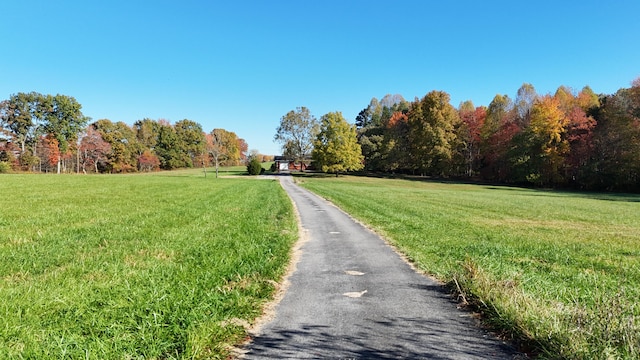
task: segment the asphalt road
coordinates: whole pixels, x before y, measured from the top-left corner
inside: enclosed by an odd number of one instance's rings
[[[507,359],[522,358],[511,348],[480,328],[468,312],[460,310],[439,284],[417,273],[378,236],[353,220],[346,214],[328,202],[294,184],[291,176],[281,176],[281,183],[296,205],[303,228],[307,235],[296,271],[290,277],[290,286],[277,307],[274,319],[263,326],[260,332],[246,348],[245,359]]]

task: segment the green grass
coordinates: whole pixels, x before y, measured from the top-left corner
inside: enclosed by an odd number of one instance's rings
[[[292,206],[277,181],[205,177],[199,169],[180,172],[111,176],[1,175],[0,181],[0,359],[188,359],[226,358],[230,345],[240,343],[247,335],[241,323],[250,322],[261,314],[261,307],[273,295],[275,281],[280,280],[288,260],[289,249],[298,236]]]
[[[305,187],[327,198],[385,236],[420,268],[461,291],[460,299],[476,305],[483,312],[489,324],[528,346],[542,358],[595,359],[640,358],[640,201],[639,195],[592,194],[534,190],[516,188],[355,177],[323,178],[299,178]]]

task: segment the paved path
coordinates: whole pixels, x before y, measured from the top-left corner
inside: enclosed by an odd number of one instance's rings
[[[324,200],[294,184],[290,176],[282,176],[280,182],[297,206],[303,227],[308,235],[308,240],[303,246],[297,269],[290,277],[290,286],[281,302],[276,306],[276,317],[262,328],[260,333],[248,347],[244,359],[513,359],[519,357],[513,350],[476,326],[475,322],[468,313],[458,310],[450,298],[437,283],[415,272],[378,236],[355,222],[347,215]]]

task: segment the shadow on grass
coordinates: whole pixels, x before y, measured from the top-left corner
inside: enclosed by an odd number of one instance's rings
[[[640,202],[640,194],[607,192],[596,192],[561,189],[537,188],[528,186],[521,184],[508,184],[470,179],[449,179],[426,176],[401,174],[374,173],[368,172],[358,172],[349,175],[370,178],[391,179],[395,179],[438,184],[463,185],[474,185],[481,186],[488,190],[512,191],[527,192],[529,196],[558,197],[578,197],[596,200],[624,202]],[[317,177],[335,177],[335,175],[329,174],[323,174],[326,175]]]

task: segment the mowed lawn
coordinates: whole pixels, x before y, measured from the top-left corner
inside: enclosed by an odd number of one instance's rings
[[[247,335],[243,326],[261,314],[262,307],[272,296],[288,262],[290,248],[297,238],[297,227],[291,202],[276,181],[247,178],[217,179],[210,173],[205,180],[202,170],[144,175],[0,175],[0,359],[179,359],[226,358],[230,345],[240,343]]]
[[[491,325],[528,346],[543,358],[599,359],[640,358],[640,195],[579,193],[419,181],[369,178],[344,176],[337,178],[299,178],[303,186],[330,200],[386,237],[421,269],[462,291],[460,300],[476,304]]]

